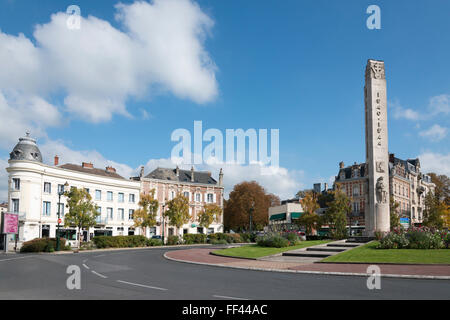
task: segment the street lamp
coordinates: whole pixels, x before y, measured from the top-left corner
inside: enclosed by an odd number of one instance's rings
[[[167,199],[166,198],[162,205],[162,212],[161,216],[162,220],[162,242],[163,246],[165,243],[164,238],[165,238],[164,234],[165,232],[165,224],[164,226],[165,218],[164,214],[165,210],[166,202]]]
[[[249,219],[250,227],[249,225],[250,233],[251,234],[252,232],[252,223],[253,223],[252,221],[254,209],[254,202],[253,200],[249,211]]]
[[[61,196],[65,193],[67,188],[69,185],[67,181],[66,182],[63,186],[62,190],[59,190],[58,193],[59,200],[58,201],[58,220],[56,240],[56,251],[60,251],[60,220],[61,222],[60,215],[60,206]]]

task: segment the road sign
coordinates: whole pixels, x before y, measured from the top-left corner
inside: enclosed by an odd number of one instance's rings
[[[58,220],[58,224],[61,224],[62,220],[60,217]]]

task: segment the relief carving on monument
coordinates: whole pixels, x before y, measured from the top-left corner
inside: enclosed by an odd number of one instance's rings
[[[385,186],[383,177],[379,177],[377,180],[376,187],[376,191],[377,203],[386,203],[387,201],[387,195],[386,186]]]
[[[383,79],[385,79],[385,75],[384,64],[379,62],[371,62],[369,68],[369,63],[366,69],[366,78]]]
[[[383,173],[385,172],[383,168],[384,167],[384,163],[383,161],[379,161],[377,162],[376,163],[376,172]]]

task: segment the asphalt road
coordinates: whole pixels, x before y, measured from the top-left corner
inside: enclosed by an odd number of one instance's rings
[[[362,277],[297,274],[243,270],[188,264],[166,260],[163,255],[168,249],[153,248],[146,250],[130,250],[57,255],[47,254],[32,254],[0,255],[0,299],[188,299],[251,299],[429,299],[450,299],[450,280],[430,280],[381,278],[381,290],[368,290],[366,283],[368,278]],[[71,264],[80,267],[81,289],[69,290],[66,285],[69,275],[66,271]]]

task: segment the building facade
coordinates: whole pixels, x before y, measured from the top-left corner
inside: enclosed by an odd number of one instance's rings
[[[223,232],[223,198],[224,194],[223,179],[223,173],[220,169],[219,178],[218,182],[212,177],[211,172],[196,171],[192,168],[189,170],[183,170],[176,167],[175,169],[163,168],[158,168],[145,176],[142,167],[140,176],[134,179],[141,181],[141,189],[144,194],[148,194],[151,190],[155,189],[155,196],[159,203],[159,209],[157,215],[157,219],[158,223],[156,227],[150,228],[150,235],[154,234],[159,235],[163,234],[163,227],[165,236],[201,233],[207,234],[212,233]],[[166,203],[174,198],[180,193],[189,199],[189,213],[191,217],[190,223],[184,224],[178,231],[176,227],[168,225],[167,221],[163,221],[162,216],[163,210],[166,210]],[[218,221],[214,221],[206,230],[198,224],[198,218],[199,215],[207,204],[216,204],[222,209],[222,213]]]
[[[137,182],[124,178],[117,174],[115,169],[111,167],[100,169],[96,168],[90,163],[59,165],[59,157],[55,157],[54,165],[43,164],[41,154],[35,140],[27,136],[19,139],[18,143],[10,154],[9,166],[6,170],[9,174],[9,186],[8,195],[9,211],[19,214],[19,232],[18,241],[22,242],[41,237],[55,237],[58,221],[58,210],[61,218],[60,234],[73,244],[78,241],[75,226],[64,228],[64,216],[67,210],[66,205],[66,197],[62,195],[59,202],[59,192],[63,190],[65,183],[70,187],[83,188],[89,192],[100,213],[95,226],[83,232],[83,240],[88,240],[96,235],[123,235],[134,234],[134,227],[133,214],[138,206],[141,184]]]
[[[419,159],[411,159],[403,160],[396,158],[394,154],[389,154],[389,193],[398,204],[397,213],[401,217],[401,222],[405,227],[411,225],[423,223],[423,212],[425,208],[424,201],[425,197],[428,192],[434,192],[435,186],[428,175],[421,173]],[[359,225],[365,225],[365,216],[367,208],[368,198],[368,169],[366,163],[355,164],[345,167],[343,161],[339,165],[339,172],[335,179],[335,187],[341,188],[352,201],[352,212],[348,218],[348,223],[354,226]]]
[[[269,224],[268,229],[271,231],[276,231],[297,230],[299,226],[295,223],[295,219],[298,219],[303,213],[303,208],[298,199],[284,200],[279,206],[270,207],[268,211],[269,217]]]

